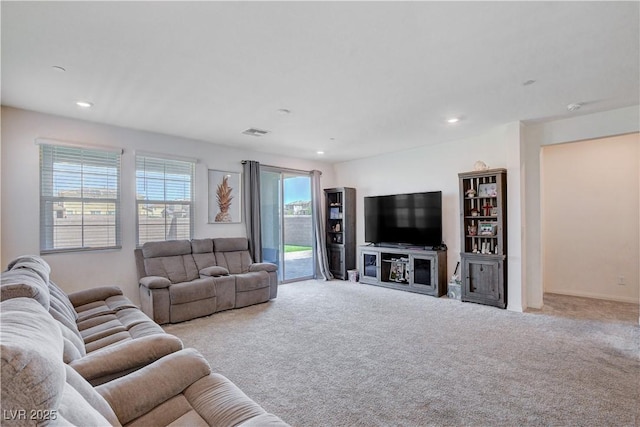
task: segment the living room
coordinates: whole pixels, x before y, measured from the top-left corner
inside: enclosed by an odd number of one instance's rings
[[[207,170],[241,172],[243,159],[300,171],[322,171],[321,187],[354,187],[357,191],[357,242],[364,245],[364,196],[430,191],[443,192],[443,239],[448,248],[447,277],[453,275],[460,253],[458,173],[471,171],[478,160],[508,171],[508,313],[544,308],[544,293],[549,291],[549,271],[562,271],[548,261],[552,242],[574,240],[575,235],[545,236],[553,185],[544,180],[553,147],[596,141],[606,145],[613,138],[627,138],[609,161],[629,161],[624,175],[604,186],[620,189],[598,201],[599,214],[590,218],[592,228],[604,221],[615,231],[594,242],[572,246],[572,257],[584,264],[596,284],[584,289],[565,289],[565,294],[629,303],[638,303],[639,192],[638,3],[550,4],[460,5],[431,11],[429,2],[401,6],[361,4],[292,3],[288,6],[274,3],[204,3],[182,9],[176,5],[166,5],[98,6],[3,2],[2,163],[2,266],[21,255],[40,253],[40,190],[39,139],[122,149],[121,220],[121,250],[46,254],[55,281],[68,293],[104,285],[118,285],[134,303],[140,303],[134,252],[136,245],[135,153],[155,153],[176,158],[196,158],[193,238],[246,236],[245,223],[209,224]],[[179,45],[187,39],[170,40],[178,33],[147,28],[148,21],[170,29],[171,14],[204,15],[219,32],[208,34],[210,42],[225,40],[214,47],[216,54],[226,53],[229,64],[219,64],[213,58],[201,59],[214,81],[223,81],[228,90],[211,83],[176,94],[193,76],[179,66],[181,60],[196,68],[203,45],[176,50],[170,65],[162,43]],[[220,99],[226,91],[242,93],[243,117],[236,117],[237,104],[214,112],[190,108],[205,98]],[[432,69],[428,49],[451,40],[460,53],[447,57],[455,66]],[[410,48],[395,51],[399,33],[408,39],[421,19],[434,27],[434,35],[422,28],[414,38],[430,36],[409,59]],[[472,44],[473,35],[436,34],[438,17],[456,15],[449,25],[487,31]],[[365,111],[349,97],[364,96],[363,91],[349,92],[346,85],[367,87],[370,80],[379,85],[380,97],[369,95],[365,101],[379,106]],[[609,179],[609,173],[582,173],[573,184],[577,194]],[[449,89],[446,100],[433,95],[434,81],[460,84]],[[512,113],[493,117],[484,108],[499,99]],[[279,46],[265,53],[246,49],[245,44],[262,36],[267,39],[258,47]],[[149,80],[165,62],[175,81]],[[258,138],[239,134],[253,126],[274,131]],[[522,30],[520,44],[498,45],[498,38],[515,37]],[[214,131],[226,122],[239,126],[235,134]],[[87,96],[94,106],[83,111],[72,103]],[[621,228],[626,241],[623,250],[616,250]],[[379,77],[398,88],[393,97]],[[550,32],[537,43],[531,36],[538,31]],[[252,59],[235,69],[240,53]],[[474,68],[485,77],[473,76],[474,62],[492,69]],[[461,118],[457,124],[446,123],[449,113]],[[195,16],[192,27],[201,30],[204,23]],[[330,102],[326,98],[343,92],[345,98]],[[106,75],[106,81],[91,80],[93,73]],[[343,62],[317,63],[315,56]],[[488,31],[498,22],[505,26],[501,31]],[[416,71],[394,74],[394,68],[412,69]],[[486,19],[483,26],[475,25],[478,15]],[[133,86],[142,86],[144,94],[134,93]],[[160,37],[151,44],[149,33]],[[213,7],[200,14],[197,7]],[[580,104],[569,112],[568,104]],[[621,209],[630,214],[618,218]],[[613,274],[606,266],[617,265]]]

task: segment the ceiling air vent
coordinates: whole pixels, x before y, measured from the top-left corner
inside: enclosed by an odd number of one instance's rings
[[[246,130],[242,132],[242,133],[247,135],[259,137],[267,134],[269,132],[268,131],[255,128],[250,128]]]

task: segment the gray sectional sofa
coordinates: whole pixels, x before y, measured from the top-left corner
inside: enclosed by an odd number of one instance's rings
[[[22,297],[36,300],[57,322],[62,332],[64,345],[63,362],[71,365],[89,381],[96,385],[138,369],[163,356],[182,349],[182,343],[178,338],[166,333],[125,296],[119,288],[112,286],[99,287],[66,295],[49,277],[51,269],[42,258],[34,256],[19,257],[10,263],[7,270],[2,273],[0,289],[0,301]]]
[[[270,263],[254,263],[250,256],[247,238],[215,238],[207,239],[181,240],[145,243],[142,248],[134,250],[139,280],[139,287],[142,311],[159,324],[176,323],[234,308],[238,308],[268,301],[277,297],[277,265]]]
[[[223,376],[213,373],[207,361],[195,349],[183,349],[179,339],[167,333],[144,314],[115,287],[102,287],[67,295],[49,279],[50,267],[41,257],[20,257],[10,264],[8,270],[2,273],[0,288],[0,333],[1,397],[3,413],[2,425],[13,426],[39,425],[102,426],[250,426],[288,426],[280,418],[266,411]]]

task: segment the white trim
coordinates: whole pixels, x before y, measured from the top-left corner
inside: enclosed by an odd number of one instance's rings
[[[167,160],[173,160],[180,161],[189,162],[197,164],[201,161],[196,158],[187,157],[170,154],[165,154],[146,151],[139,150],[135,150],[134,153],[135,156],[149,157]]]
[[[595,292],[585,291],[579,290],[559,289],[555,289],[552,291],[545,291],[545,293],[579,297],[612,301],[629,303],[638,304],[638,299],[632,296],[629,297],[625,296],[608,295]]]
[[[106,146],[100,145],[95,145],[84,143],[56,140],[54,139],[42,138],[39,137],[35,139],[35,145],[45,145],[64,146],[87,149],[91,149],[101,151],[118,153],[123,154],[124,150],[123,148]]]

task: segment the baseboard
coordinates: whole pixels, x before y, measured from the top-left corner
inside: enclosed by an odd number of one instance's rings
[[[581,291],[566,290],[560,289],[555,289],[552,291],[545,291],[545,293],[564,295],[597,299],[612,301],[623,302],[635,304],[639,304],[640,302],[639,300],[632,297],[620,297],[616,296],[604,295],[596,293],[585,292]]]

